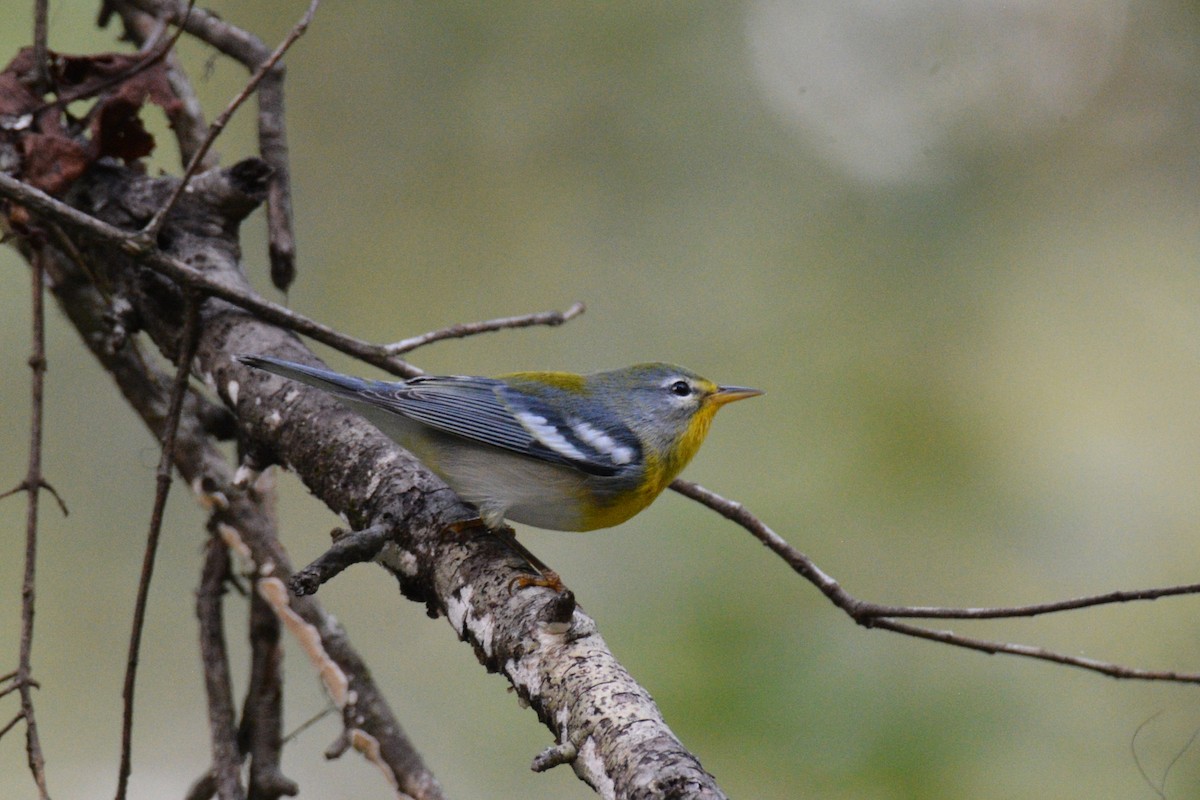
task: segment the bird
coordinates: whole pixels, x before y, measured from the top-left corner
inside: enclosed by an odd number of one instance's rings
[[[395,382],[369,380],[265,355],[236,355],[239,362],[325,391],[414,455],[475,509],[486,528],[503,529],[507,520],[549,530],[588,531],[619,525],[645,509],[659,496],[697,453],[719,408],[731,402],[764,394],[755,388],[717,384],[679,366],[657,361],[587,374],[538,371],[516,372],[495,377],[457,376],[421,376]]]

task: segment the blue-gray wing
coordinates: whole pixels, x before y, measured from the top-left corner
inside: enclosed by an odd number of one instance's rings
[[[542,460],[567,465],[593,475],[610,476],[629,471],[640,462],[640,446],[636,437],[626,426],[612,420],[585,422],[564,416],[547,399],[514,390],[498,379],[453,376],[447,377],[423,376],[403,383],[372,383],[358,394],[361,400],[392,411],[441,431]]]
[[[587,421],[563,413],[561,409],[571,408],[573,398],[550,387],[519,391],[498,379],[456,376],[423,376],[400,383],[370,381],[307,365],[266,356],[239,355],[240,362],[310,385],[339,397],[362,412],[366,406],[402,416],[444,432],[537,459],[562,464],[596,476],[630,476],[641,465],[641,445],[635,434],[620,421],[596,408]]]
[[[500,401],[496,391],[504,385],[499,381],[487,378],[451,376],[447,377],[424,376],[401,383],[372,382],[358,394],[360,399],[375,406],[389,410],[441,431],[521,453],[527,453],[535,443],[532,436]]]

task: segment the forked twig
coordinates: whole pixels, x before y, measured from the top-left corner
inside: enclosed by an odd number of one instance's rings
[[[968,608],[888,606],[861,600],[851,595],[833,578],[823,571],[807,556],[795,548],[739,503],[723,497],[693,482],[678,479],[670,485],[677,492],[704,505],[746,529],[780,557],[799,574],[818,588],[838,607],[863,626],[888,630],[906,635],[991,654],[999,653],[1037,659],[1080,668],[1117,678],[1188,683],[1200,683],[1200,673],[1140,669],[1084,657],[1072,656],[1035,646],[986,640],[898,621],[896,617],[956,619],[987,619],[1035,616],[1115,603],[1200,593],[1200,584],[1131,591],[1116,591],[1104,594],[1033,605],[1002,608]]]

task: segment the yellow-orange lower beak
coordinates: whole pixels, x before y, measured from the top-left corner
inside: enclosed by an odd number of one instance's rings
[[[747,387],[733,386],[719,386],[717,391],[708,399],[718,407],[726,404],[735,401],[764,394],[762,390]]]

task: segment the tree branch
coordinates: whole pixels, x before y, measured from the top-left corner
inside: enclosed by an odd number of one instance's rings
[[[1200,584],[1131,591],[1116,591],[1104,594],[1040,604],[1003,608],[978,608],[910,607],[883,605],[861,600],[847,593],[838,582],[739,503],[725,498],[693,482],[677,479],[670,488],[704,505],[743,527],[779,556],[795,571],[823,592],[832,603],[861,625],[991,654],[999,653],[1037,659],[1080,668],[1117,678],[1186,683],[1200,683],[1200,673],[1140,669],[1094,659],[1074,656],[1024,644],[983,640],[948,631],[932,629],[897,621],[895,617],[974,619],[1025,617],[1075,610],[1100,605],[1200,593]]]

